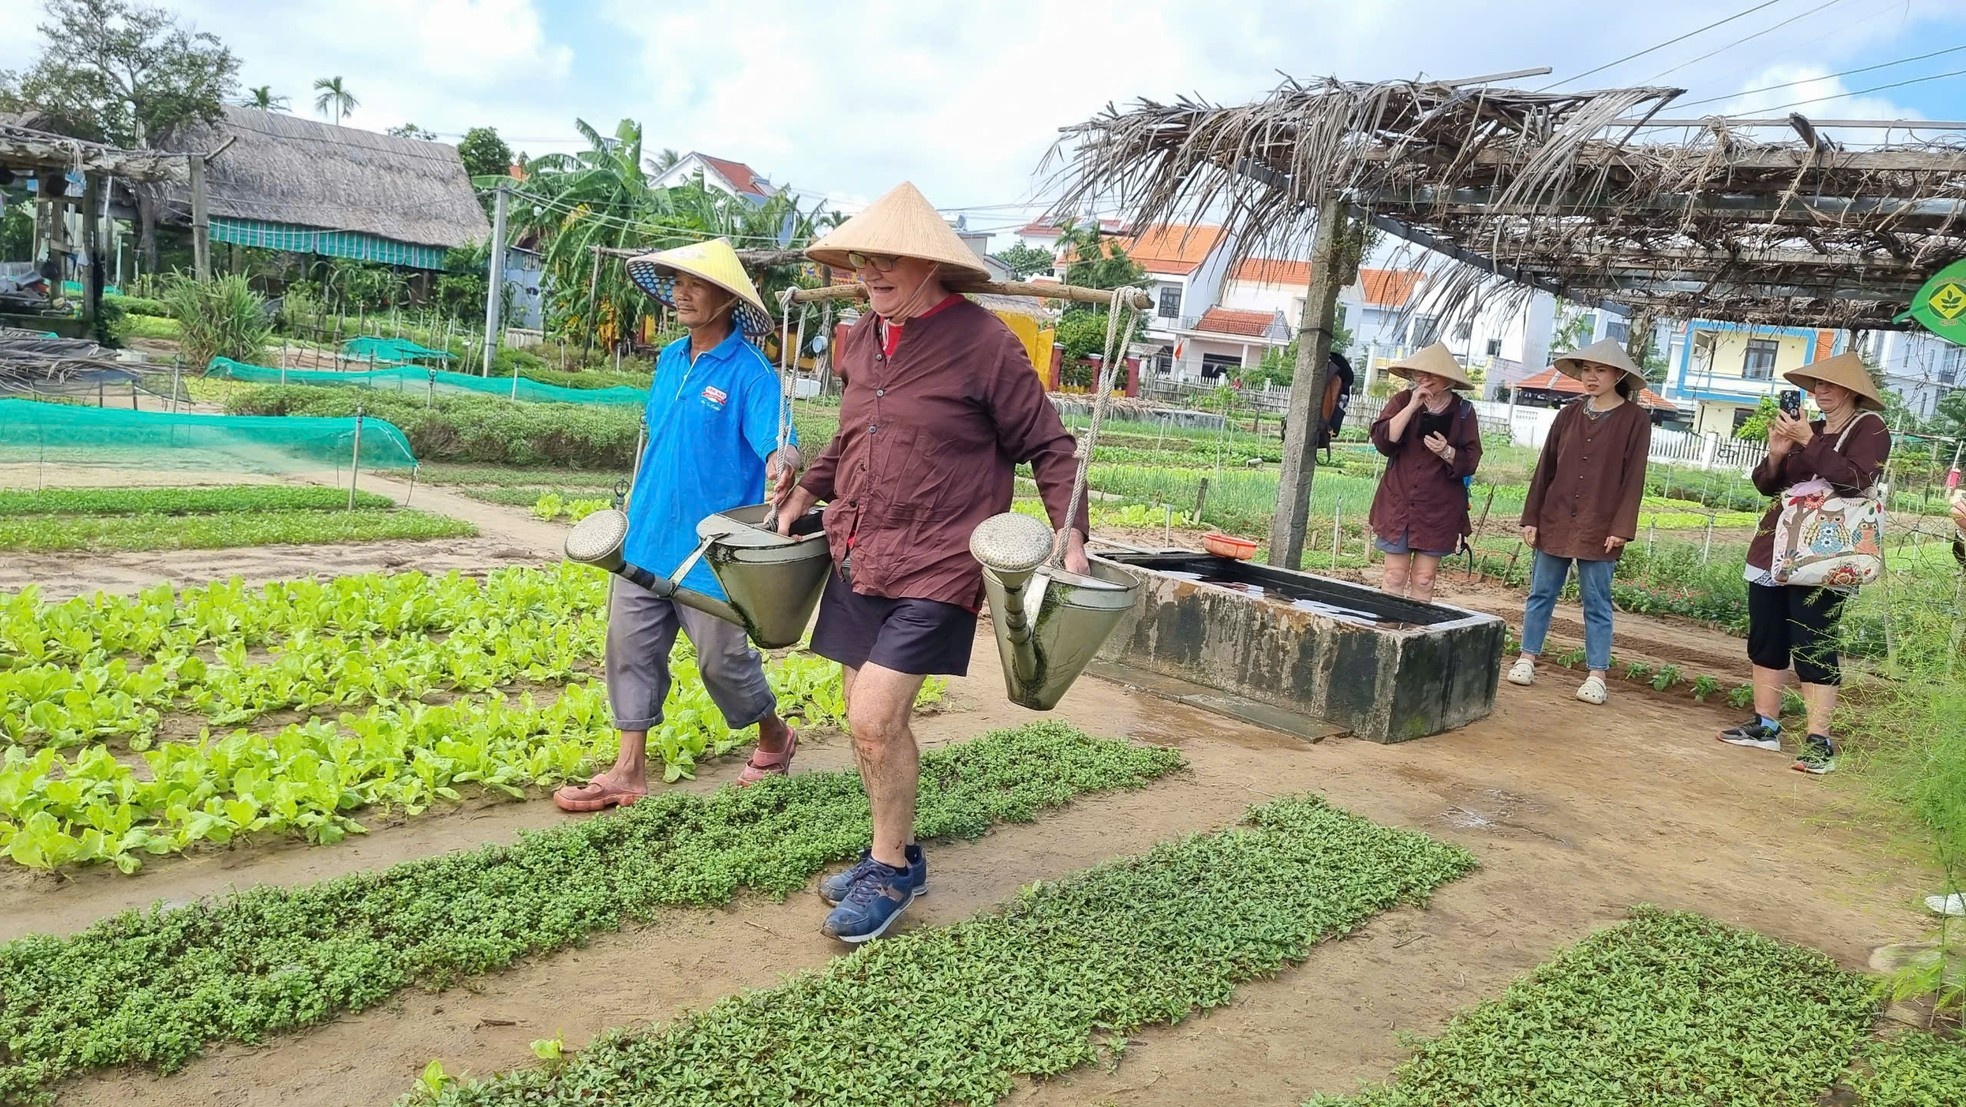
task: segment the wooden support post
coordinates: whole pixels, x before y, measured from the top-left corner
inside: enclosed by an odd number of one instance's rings
[[[87,259],[87,266],[78,274],[82,288],[81,319],[90,330],[100,315],[104,283],[101,219],[103,180],[101,173],[90,173],[85,177],[86,182],[82,203],[82,257]]]
[[[496,191],[493,232],[489,262],[485,336],[481,375],[488,378],[492,371],[500,335],[505,242],[507,230],[507,216],[508,194],[505,184],[501,183]],[[512,387],[512,398],[516,399],[518,384],[518,370],[515,362]]]
[[[206,163],[203,155],[193,154],[189,156],[189,183],[192,207],[192,232],[195,279],[201,282],[211,280],[208,201],[206,181]]]
[[[1311,493],[1316,467],[1316,453],[1339,288],[1337,272],[1346,206],[1334,189],[1317,212],[1310,281],[1297,337],[1298,352],[1291,386],[1278,503],[1270,534],[1269,565],[1292,570],[1301,569]]]
[[[1202,519],[1210,480],[1206,477],[1201,477],[1199,481],[1194,513],[1194,522],[1196,526],[1202,525]]]

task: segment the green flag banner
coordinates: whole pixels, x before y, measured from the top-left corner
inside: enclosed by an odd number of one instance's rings
[[[1956,345],[1966,346],[1966,258],[1951,264],[1927,281],[1913,297],[1908,314],[1932,333]]]

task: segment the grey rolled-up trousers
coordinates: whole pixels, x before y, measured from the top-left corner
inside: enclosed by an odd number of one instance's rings
[[[763,672],[761,657],[751,646],[742,627],[659,597],[618,576],[613,579],[604,666],[607,690],[615,728],[626,731],[652,730],[663,718],[662,709],[671,685],[670,656],[679,630],[688,636],[695,649],[699,673],[709,694],[732,729],[744,729],[775,713],[776,701]]]

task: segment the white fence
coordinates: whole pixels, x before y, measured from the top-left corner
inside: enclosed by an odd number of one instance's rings
[[[1721,437],[1715,434],[1698,435],[1654,427],[1648,458],[1653,461],[1691,466],[1706,469],[1746,470],[1754,467],[1767,455],[1764,443]],[[1516,406],[1500,402],[1474,401],[1484,432],[1497,435],[1508,434],[1513,444],[1541,448],[1559,409]]]

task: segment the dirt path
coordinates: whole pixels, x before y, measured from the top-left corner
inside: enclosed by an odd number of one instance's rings
[[[1115,1072],[1084,1072],[1019,1091],[1013,1101],[1028,1104],[1297,1104],[1314,1091],[1342,1092],[1386,1072],[1402,1055],[1394,1031],[1436,1029],[1453,1009],[1499,993],[1513,977],[1639,902],[1690,908],[1825,950],[1850,967],[1862,967],[1873,947],[1918,936],[1923,921],[1911,906],[1929,876],[1884,850],[1842,799],[1838,783],[1795,775],[1783,757],[1728,748],[1711,740],[1725,713],[1618,692],[1604,709],[1580,704],[1559,684],[1503,689],[1495,716],[1455,733],[1391,747],[1338,738],[1313,745],[1086,679],[1057,712],[1091,731],[1180,747],[1192,770],[1140,793],[1097,798],[975,842],[932,847],[933,889],[909,920],[914,927],[952,922],[1001,901],[1032,879],[1059,877],[1182,834],[1229,825],[1252,802],[1313,789],[1376,821],[1420,828],[1473,849],[1483,868],[1439,893],[1429,908],[1389,913],[1274,980],[1244,987],[1231,1007],[1141,1036]],[[808,894],[781,904],[747,898],[725,910],[677,911],[658,922],[440,994],[407,993],[387,1007],[258,1047],[221,1047],[167,1080],[144,1073],[101,1074],[64,1088],[65,1104],[387,1104],[432,1059],[474,1075],[531,1062],[529,1041],[562,1033],[574,1045],[607,1027],[647,1023],[821,963],[840,952],[815,932],[824,909]],[[186,896],[237,884],[310,879],[487,840],[561,820],[545,799],[381,829],[362,844],[213,856],[120,881],[110,878],[36,890],[15,902],[40,922],[61,928],[147,895]],[[954,683],[955,696],[976,709],[925,722],[924,738],[943,742],[1032,716],[1003,702],[993,647],[979,640],[973,677]],[[844,767],[849,751],[836,737],[802,752],[801,770]],[[698,787],[729,779],[734,763],[708,771]]]

